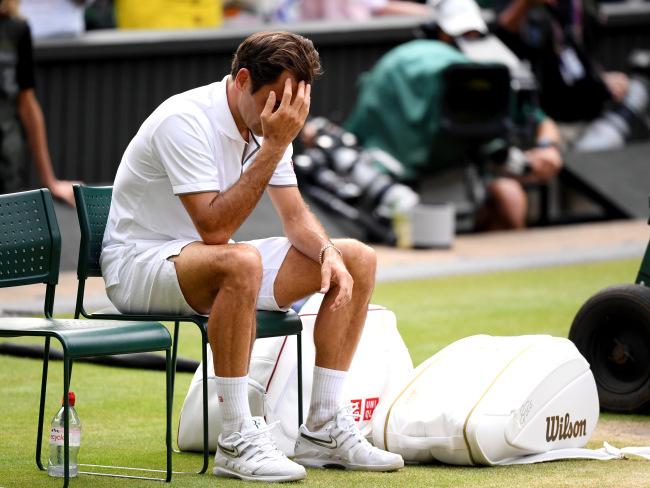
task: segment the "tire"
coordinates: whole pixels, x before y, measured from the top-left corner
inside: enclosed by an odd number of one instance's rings
[[[577,313],[570,330],[569,337],[590,364],[597,385],[601,409],[629,413],[644,413],[650,411],[650,288],[639,285],[617,285],[602,290],[588,300]]]

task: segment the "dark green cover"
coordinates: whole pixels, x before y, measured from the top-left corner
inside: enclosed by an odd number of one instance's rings
[[[442,86],[442,71],[453,63],[469,63],[468,58],[457,49],[438,41],[428,40],[416,40],[404,44],[388,52],[361,81],[358,99],[351,115],[345,124],[346,128],[357,135],[364,147],[375,147],[385,150],[397,158],[407,168],[405,179],[414,179],[423,167],[433,168],[446,166],[463,159],[463,146],[445,141],[440,135],[440,114]]]

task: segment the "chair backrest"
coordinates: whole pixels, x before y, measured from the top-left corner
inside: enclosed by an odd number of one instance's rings
[[[81,235],[77,274],[79,280],[84,280],[90,277],[101,277],[100,257],[104,233],[110,209],[112,194],[112,186],[97,187],[74,185],[74,193]]]
[[[45,316],[51,316],[53,305],[55,286],[58,282],[61,246],[61,238],[51,195],[47,189],[41,189],[9,194],[0,195],[0,287],[7,287],[39,283],[43,283],[48,285],[45,303]]]

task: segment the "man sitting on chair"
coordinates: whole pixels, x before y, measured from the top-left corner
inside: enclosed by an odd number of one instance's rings
[[[293,140],[301,129],[309,111],[312,80],[320,73],[319,57],[311,41],[289,32],[257,33],[244,40],[234,56],[231,73],[218,82],[182,93],[165,100],[145,121],[125,151],[116,176],[101,260],[108,296],[121,313],[209,314],[208,331],[223,418],[223,432],[219,435],[214,474],[266,481],[282,481],[305,478],[305,468],[289,460],[275,446],[262,419],[252,419],[247,397],[247,377],[251,350],[256,330],[255,309],[283,311],[298,299],[319,291],[325,294],[315,325],[316,362],[310,411],[297,439],[295,460],[302,465],[318,467],[336,465],[350,469],[386,471],[403,467],[402,457],[372,447],[358,430],[349,410],[341,405],[343,383],[362,331],[374,284],[376,260],[373,250],[356,240],[330,240],[301,197],[291,161]],[[235,243],[230,238],[251,213],[266,189],[281,219],[286,236]]]

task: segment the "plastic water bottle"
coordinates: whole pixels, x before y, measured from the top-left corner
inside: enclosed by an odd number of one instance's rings
[[[48,468],[48,475],[55,477],[64,477],[64,409],[63,405],[53,419],[51,425],[49,445],[50,449]],[[76,477],[78,472],[77,462],[77,458],[80,445],[81,433],[81,423],[78,415],[74,407],[75,403],[75,392],[69,391],[69,432],[70,436],[69,443],[69,477]]]

